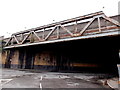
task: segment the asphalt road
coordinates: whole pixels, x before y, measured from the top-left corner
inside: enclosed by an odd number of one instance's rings
[[[43,72],[39,73],[26,71],[10,70],[11,69],[3,69],[2,73],[2,77],[1,82],[2,88],[39,88],[39,90],[41,89],[41,90],[45,88],[100,88],[105,89],[103,88],[108,88],[108,87],[100,83],[95,79],[96,75],[95,74],[73,73],[66,73],[50,72]]]

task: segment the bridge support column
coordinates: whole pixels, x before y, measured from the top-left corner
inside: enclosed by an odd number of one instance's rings
[[[27,49],[25,53],[26,57],[25,55],[25,69],[33,69],[34,67],[34,63],[35,55],[33,51],[29,49]]]
[[[19,67],[17,68],[24,69],[25,67],[25,50],[21,49],[23,50],[19,50],[19,60],[18,58],[19,62]]]
[[[7,53],[6,58],[5,64],[5,68],[11,68],[11,65],[12,57],[14,53],[14,51],[12,50],[7,50],[6,53]]]

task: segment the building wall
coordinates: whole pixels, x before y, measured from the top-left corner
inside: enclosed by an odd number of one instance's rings
[[[51,70],[49,69],[54,69],[56,64],[56,58],[55,57],[51,52],[47,51],[42,51],[44,52],[40,52],[35,55],[34,68],[39,69],[46,69]]]
[[[0,57],[1,61],[2,67],[6,67],[5,66],[7,55],[7,51],[5,51],[1,53],[1,59]]]
[[[74,67],[97,67],[97,65],[95,64],[85,63],[81,63],[77,61],[75,61],[75,60],[71,62],[69,57],[63,56],[65,55],[58,56],[54,53],[50,51],[39,51],[41,52],[36,52],[35,56],[33,57],[35,57],[33,61],[33,65],[31,61],[31,69],[34,68],[34,69],[49,70],[55,70],[57,68],[62,69],[66,69],[64,68],[68,69],[69,67],[69,70],[71,66],[72,67],[71,69]],[[19,50],[14,50],[13,52],[12,50],[12,54],[10,57],[9,54],[11,52],[7,51],[6,50],[3,54],[2,52],[2,63],[4,68],[6,63],[7,66],[9,59],[10,61],[10,67],[8,68],[15,68],[13,69],[17,68],[20,68],[25,69],[26,55],[26,53],[23,58],[24,59],[22,65],[22,67],[19,66],[21,65],[20,62],[19,57],[23,57],[21,56],[20,55],[21,51],[20,53]],[[31,52],[31,55],[33,52],[35,51]],[[58,59],[59,57],[59,61]]]
[[[51,54],[53,53],[51,53],[47,51],[46,52],[42,52],[37,54],[36,53],[35,60],[34,64],[37,65],[54,65],[55,63],[55,56]]]
[[[15,50],[11,58],[11,68],[18,68],[19,62],[18,63],[19,51],[17,50]]]
[[[20,64],[18,63],[18,56],[19,56],[19,53],[18,50],[14,50],[14,51],[12,51],[12,53],[11,52],[10,50],[5,50],[1,53],[1,58],[0,59],[3,59],[1,60],[2,61],[1,64],[2,64],[2,67],[6,67],[6,68],[18,68],[18,64]],[[12,54],[12,55],[11,55]]]

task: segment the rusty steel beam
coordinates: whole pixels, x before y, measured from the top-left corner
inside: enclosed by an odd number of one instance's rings
[[[59,34],[60,35],[59,27],[60,28],[58,25],[57,30],[57,38],[58,40],[60,38]]]
[[[27,30],[15,33],[12,35],[17,35],[22,33],[26,33],[30,31],[34,31],[47,28],[57,26],[55,25],[60,25],[61,23],[61,25],[73,22],[85,19],[94,17],[95,16],[105,14],[101,11],[99,12],[97,12],[86,15],[77,17],[75,18],[69,19],[62,21],[50,24],[41,26],[36,28],[34,28]]]
[[[51,30],[49,34],[48,34],[45,38],[46,41],[55,30],[56,30],[57,26]]]
[[[75,28],[75,33],[76,33],[78,29],[77,26],[77,24],[78,26],[77,21],[75,21],[75,26],[74,24]]]
[[[71,28],[68,28],[68,26],[70,27],[70,25],[67,26],[59,24],[58,24],[55,26],[51,28],[53,29],[49,28],[48,30],[45,28],[42,29],[44,30],[32,30],[26,33],[24,33],[26,32],[22,33],[15,35],[13,33],[11,37],[9,41],[8,39],[8,42],[5,44],[7,48],[7,45],[10,43],[12,45],[10,42],[12,42],[10,41],[14,39],[12,38],[15,38],[15,40],[17,43],[18,44],[32,43],[36,43],[36,41],[38,42],[37,40],[34,42],[35,41],[31,42],[28,40],[26,39],[31,39],[28,37],[32,34],[33,35],[35,35],[35,37],[33,37],[34,41],[36,36],[37,38],[39,41],[39,42],[43,41],[59,39],[63,38],[63,37],[60,37],[64,35],[64,37],[65,38],[72,37],[70,38],[76,37],[80,37],[86,33],[86,32],[90,30],[91,29],[87,29],[91,26],[92,23],[93,25],[93,22],[97,21],[96,23],[97,27],[94,26],[94,29],[97,29],[98,26],[98,31],[94,32],[97,34],[98,33],[102,33],[103,28],[106,28],[106,31],[109,29],[105,27],[108,27],[109,25],[104,27],[102,26],[101,28],[101,21],[104,21],[99,19],[101,18],[106,20],[110,23],[113,23],[113,25],[109,24],[112,26],[114,26],[118,28],[120,25],[120,23],[117,21],[108,17],[107,17],[103,14],[98,14],[95,16],[92,15],[92,18],[89,19],[89,21],[85,22],[84,25],[82,23],[77,23],[77,21],[73,21],[76,22],[76,26],[73,23],[72,28],[73,26],[72,30]],[[23,39],[22,41],[18,41],[17,36],[19,37],[21,34],[23,35]],[[77,24],[82,25],[85,27],[79,28],[77,26],[79,25]],[[57,38],[52,38],[50,37],[55,37],[53,36],[57,36]],[[70,35],[65,35],[66,33],[66,32]],[[80,29],[80,30],[78,33],[77,31]],[[85,20],[86,20],[85,16],[84,19]],[[40,38],[41,36],[42,34],[42,38]],[[64,33],[63,32],[64,29]],[[16,45],[15,43],[14,45]]]
[[[53,43],[62,42],[74,40],[86,39],[93,38],[101,37],[106,36],[114,36],[119,35],[120,37],[120,29],[115,29],[117,30],[114,30],[110,32],[108,32],[110,31],[106,32],[95,34],[84,36],[78,37],[68,38],[55,40],[43,42],[31,43],[24,44],[11,46],[4,47],[3,49],[7,49],[21,47],[29,46],[38,45],[44,44]]]
[[[41,40],[41,39],[37,34],[35,31],[32,31],[36,37],[37,37],[40,42]]]
[[[82,35],[85,31],[92,23],[95,19],[94,17],[84,28],[80,31],[80,35]]]
[[[101,32],[101,28],[100,17],[98,17],[98,22],[99,32]]]
[[[24,43],[26,39],[30,36],[31,32],[29,32],[29,34],[25,37],[21,43],[22,45]]]
[[[12,38],[11,36],[7,42],[6,42],[5,46],[9,45],[8,44],[12,39]]]
[[[15,38],[15,39],[17,43],[18,45],[19,43],[19,42],[15,35],[12,36]]]
[[[103,17],[102,15],[103,18],[112,23],[120,27],[120,23],[117,21],[104,15]]]
[[[63,26],[61,25],[59,26],[63,28],[62,29],[69,33],[71,36],[74,36],[72,32],[71,32]]]

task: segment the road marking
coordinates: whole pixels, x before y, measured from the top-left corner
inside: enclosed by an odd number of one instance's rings
[[[42,84],[40,82],[40,89],[42,90]]]
[[[42,82],[42,75],[40,79]]]
[[[0,85],[2,86],[7,83],[11,81],[12,80],[14,79],[0,79]]]
[[[67,85],[72,86],[78,86],[80,84],[78,83],[70,82],[69,81]]]
[[[40,82],[40,89],[42,90],[42,84]],[[40,81],[42,81],[43,77],[42,79],[42,75],[40,78]]]

